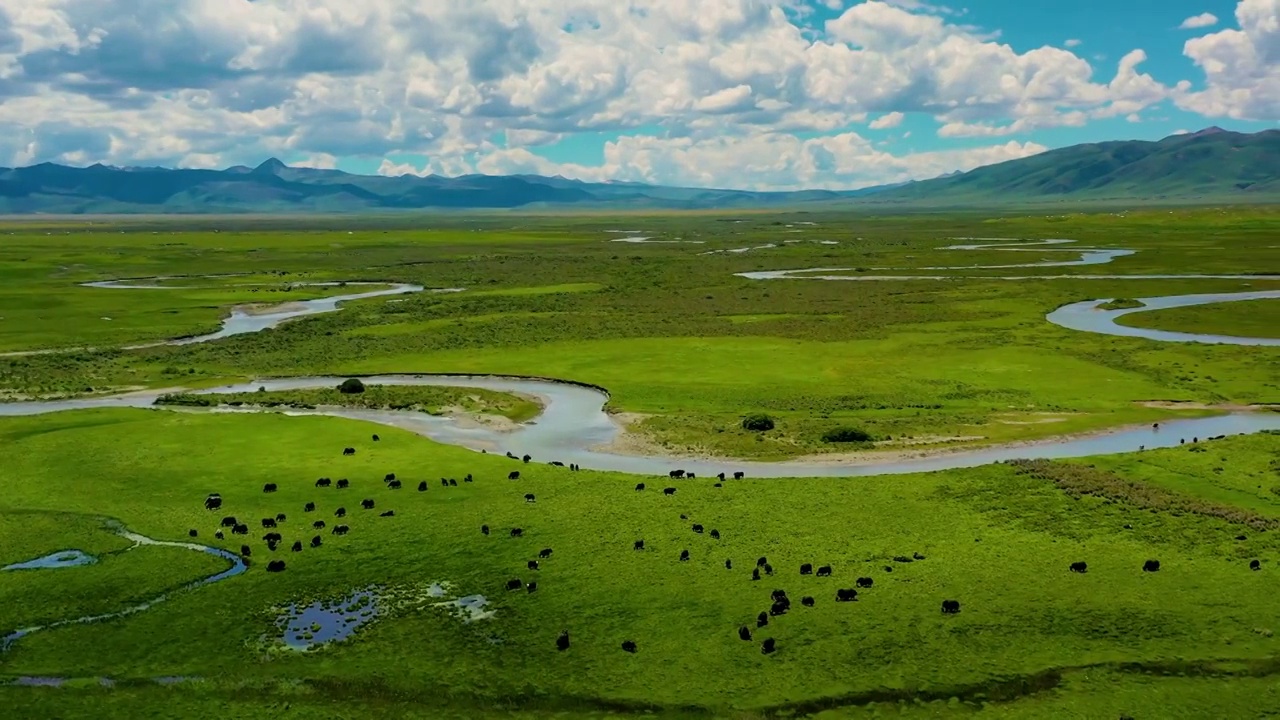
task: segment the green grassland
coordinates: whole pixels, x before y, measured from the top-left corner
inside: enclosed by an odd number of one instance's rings
[[[0,565],[72,548],[100,556],[96,566],[0,574],[0,631],[65,615],[115,610],[166,592],[169,600],[128,618],[36,632],[0,655],[0,678],[67,677],[67,688],[0,687],[0,702],[21,717],[693,717],[1151,717],[1251,717],[1280,712],[1276,574],[1280,568],[1280,434],[1263,434],[1130,455],[886,477],[682,482],[674,498],[632,476],[520,463],[433,443],[408,432],[338,418],[111,409],[0,419]],[[264,218],[135,219],[91,225],[42,220],[8,227],[0,249],[0,351],[96,346],[95,350],[0,358],[0,399],[95,394],[136,387],[201,387],[248,377],[390,373],[489,373],[563,378],[607,387],[610,411],[633,414],[631,428],[668,450],[755,459],[1020,441],[1213,412],[1215,406],[1280,402],[1280,349],[1166,343],[1074,332],[1045,323],[1044,314],[1077,300],[1279,288],[1272,280],[1000,280],[1002,274],[1280,273],[1274,208],[1210,209],[1046,216],[872,216],[814,213],[654,214],[297,220]],[[408,282],[465,292],[368,299],[266,331],[205,344],[120,351],[119,346],[212,330],[232,306],[340,294],[336,288],[279,289],[287,282]],[[1072,259],[1071,253],[943,250],[968,238],[1077,238],[1081,246],[1140,250],[1107,266],[945,271],[967,279],[872,282],[748,281],[734,272],[822,267],[908,275],[925,268]],[[372,586],[401,601],[346,642],[306,653],[281,652],[273,609]],[[527,399],[469,389],[369,387],[362,396],[317,389],[220,398],[237,403],[466,409],[526,421],[536,409]],[[217,585],[180,589],[227,566],[215,556],[168,548],[133,548],[109,530],[112,521],[153,538],[252,548],[248,572]],[[1129,315],[1177,330],[1261,334],[1240,303]],[[467,624],[423,598],[432,581],[491,600],[494,618]],[[181,290],[117,290],[80,287],[92,280],[160,276]],[[257,521],[286,512],[281,550],[269,552]],[[775,587],[789,592],[793,609],[755,629]],[[876,443],[825,443],[821,437],[838,426],[866,430]],[[610,243],[622,229],[701,244]],[[212,537],[225,513],[251,524],[250,536]],[[348,536],[310,527],[347,508]],[[776,421],[772,431],[744,431],[741,418],[762,411]],[[873,577],[854,603],[835,603],[835,590]],[[804,562],[835,567],[832,579],[799,575]],[[777,573],[753,583],[750,568],[765,555]],[[504,591],[508,579],[538,580],[537,593]],[[315,488],[317,477],[350,478],[350,490]],[[288,544],[320,534],[324,545],[292,554]],[[543,547],[555,549],[536,572],[525,567]],[[719,542],[689,529],[694,522],[723,533]],[[960,615],[941,614],[942,599],[961,600]],[[225,498],[220,512],[201,507],[210,492]],[[567,628],[573,647],[557,653],[556,635]],[[1149,401],[1186,401],[1194,409],[1172,410]],[[285,573],[266,573],[268,559],[287,560]],[[777,638],[778,653],[761,655],[762,638]],[[777,248],[701,255],[772,242]],[[393,491],[381,479],[394,471],[405,486]]]
[[[1270,578],[1280,557],[1278,540],[1227,518],[1190,512],[1161,513],[1099,495],[1069,494],[1012,466],[892,478],[684,483],[675,499],[631,490],[634,478],[529,465],[518,483],[504,479],[511,461],[432,444],[395,429],[369,445],[366,425],[328,418],[186,415],[120,409],[5,421],[0,432],[19,460],[0,470],[7,507],[108,515],[152,537],[182,538],[190,526],[209,533],[219,516],[200,507],[206,492],[221,492],[228,512],[251,519],[286,511],[285,542],[314,534],[304,523],[342,504],[350,508],[351,535],[286,558],[289,571],[272,576],[256,558],[247,575],[187,593],[125,621],[57,629],[27,637],[0,661],[4,675],[199,677],[220,688],[304,679],[322,693],[328,682],[367,688],[373,697],[446,698],[476,707],[529,702],[559,707],[761,712],[861,705],[874,698],[936,692],[975,702],[1002,680],[1090,666],[1123,674],[1185,664],[1187,675],[1213,674],[1212,666],[1267,662],[1275,652],[1271,621],[1278,607]],[[433,607],[398,611],[360,631],[356,640],[318,653],[261,657],[261,638],[273,629],[265,608],[375,585],[411,589],[439,579],[494,599],[496,617],[466,626]],[[819,600],[773,620],[757,637],[777,637],[780,652],[767,658],[735,633],[766,607],[773,587]],[[855,603],[834,603],[834,590],[865,574],[877,582]],[[428,492],[384,489],[380,477],[390,470],[407,480],[432,479]],[[833,579],[798,576],[800,562],[829,563],[838,569]],[[315,489],[312,480],[320,475],[351,477],[349,491]],[[508,577],[539,580],[537,594],[503,592]],[[753,583],[748,570],[764,554],[778,575]],[[474,472],[477,482],[441,489],[434,479]],[[951,618],[937,612],[943,598],[961,598],[965,611]],[[567,627],[575,640],[571,652],[555,652],[555,635]],[[537,572],[523,566],[545,546],[556,551]],[[688,530],[694,521],[720,530],[719,542]],[[915,551],[927,559],[904,565],[891,559]],[[1159,574],[1140,571],[1148,557],[1163,561]],[[1076,559],[1090,562],[1086,576],[1066,571]],[[617,649],[624,638],[640,643],[636,656]],[[356,509],[366,496],[378,502],[374,512]],[[1262,558],[1265,571],[1249,572],[1250,558]],[[281,484],[277,495],[260,492],[267,481]],[[351,443],[361,448],[353,459],[339,455]],[[318,502],[315,516],[299,512],[307,501]],[[81,469],[91,462],[95,480],[86,484]],[[523,539],[505,536],[513,525],[526,530]],[[639,536],[648,541],[645,553],[630,549]],[[255,536],[254,555],[270,555]],[[203,452],[186,449],[199,436]]]
[[[360,394],[341,393],[336,389],[318,389],[219,394],[215,395],[178,393],[161,396],[155,404],[194,407],[241,406],[300,408],[312,409],[323,406],[376,409],[415,410],[439,415],[455,409],[465,412],[503,416],[517,423],[534,419],[541,411],[541,406],[535,400],[487,390],[443,387],[403,387],[370,385]]]
[[[1280,338],[1280,300],[1255,300],[1236,303],[1234,307],[1225,307],[1221,304],[1196,306],[1163,310],[1124,316],[1119,320],[1119,324],[1138,327],[1186,332],[1253,337]]]

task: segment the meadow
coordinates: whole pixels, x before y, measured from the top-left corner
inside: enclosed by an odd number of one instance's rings
[[[405,431],[336,418],[103,408],[0,419],[0,566],[74,548],[100,558],[93,566],[0,573],[0,632],[124,608],[164,593],[168,600],[128,617],[34,632],[0,653],[0,679],[59,678],[61,687],[0,686],[0,702],[21,717],[534,717],[1248,717],[1280,712],[1273,573],[1280,572],[1280,434],[1256,434],[1127,455],[855,479],[668,480],[530,464],[435,443]],[[1280,288],[1280,280],[1004,279],[999,276],[1280,273],[1276,210],[1254,207],[1051,216],[770,214],[299,219],[152,219],[12,223],[0,235],[0,352],[71,350],[0,358],[0,400],[95,396],[137,388],[199,388],[256,377],[410,372],[523,374],[602,385],[639,445],[653,451],[760,460],[1019,442],[1280,402],[1280,349],[1150,342],[1071,331],[1044,322],[1046,312],[1078,300]],[[232,307],[340,293],[289,282],[403,282],[464,292],[369,299],[257,333],[196,345],[120,350],[122,346],[212,331]],[[331,390],[250,393],[219,400],[284,408],[332,404],[491,413],[521,423],[537,413],[529,398],[448,388],[373,388],[354,396]],[[386,599],[385,612],[346,640],[301,653],[280,648],[279,609],[374,586]],[[1275,300],[1126,315],[1160,328],[1263,336]],[[945,249],[967,238],[1074,238],[1083,247],[1139,250],[1108,265],[982,271],[971,266],[1070,260],[1068,246],[1018,251]],[[113,521],[152,538],[252,549],[245,574],[200,588],[184,587],[228,566],[211,554],[131,544],[111,531]],[[861,268],[868,274],[945,274],[959,279],[846,282],[746,280],[735,273],[817,267]],[[468,623],[438,601],[484,594],[493,617]],[[91,288],[85,282],[167,276],[165,291]],[[774,589],[785,589],[794,606],[756,627]],[[281,548],[270,551],[257,520],[281,514]],[[873,441],[847,444],[824,439],[835,427],[863,429]],[[214,537],[225,514],[250,524],[248,536]],[[743,417],[767,413],[774,429],[746,430]],[[832,565],[832,578],[800,574],[801,564]],[[316,487],[319,477],[350,479],[350,489]],[[632,234],[680,243],[613,243]],[[865,577],[855,603],[835,599]],[[949,598],[962,602],[959,615],[939,612]],[[202,507],[210,492],[224,499],[216,512]],[[775,572],[751,579],[761,556]]]

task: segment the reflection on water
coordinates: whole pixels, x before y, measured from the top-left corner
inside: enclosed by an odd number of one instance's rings
[[[69,550],[55,553],[31,560],[0,567],[1,571],[19,570],[52,569],[81,566],[96,563],[97,558],[77,550]]]

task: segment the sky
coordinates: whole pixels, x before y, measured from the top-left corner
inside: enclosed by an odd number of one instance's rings
[[[278,158],[289,164],[382,175],[541,174],[587,180],[753,189],[855,188],[937,176],[1079,143],[1123,139],[1154,140],[1212,125],[1247,133],[1280,126],[1280,0],[332,0],[0,0],[0,167],[41,163],[220,168]]]

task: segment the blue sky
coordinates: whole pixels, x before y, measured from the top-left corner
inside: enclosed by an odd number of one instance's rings
[[[1158,138],[1211,125],[1248,132],[1277,127],[1280,116],[1280,0],[967,0],[952,3],[917,0],[363,0],[112,0],[28,0],[0,6],[0,166],[42,163],[223,167],[277,157],[294,164],[385,174],[555,173],[587,180],[751,188],[856,187],[932,176],[1083,142]]]

